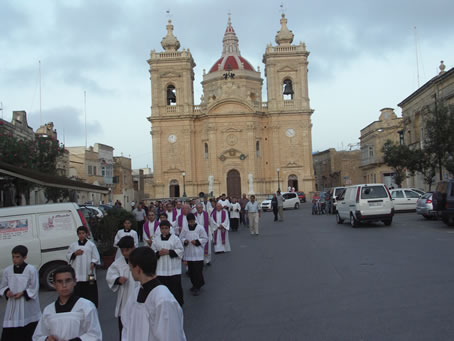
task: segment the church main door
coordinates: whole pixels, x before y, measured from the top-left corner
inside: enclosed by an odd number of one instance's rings
[[[234,197],[238,198],[237,199],[241,198],[241,180],[240,173],[235,169],[231,169],[227,174],[227,196]]]
[[[180,195],[180,191],[179,184],[177,180],[173,180],[170,182],[169,189],[169,197],[173,198],[174,197],[179,197]]]

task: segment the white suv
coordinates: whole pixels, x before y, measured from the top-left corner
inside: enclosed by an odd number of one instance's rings
[[[391,196],[387,188],[384,184],[364,184],[346,187],[345,191],[337,198],[337,209],[336,220],[338,224],[342,224],[344,220],[349,220],[352,227],[356,227],[362,222],[370,222],[381,221],[387,226],[391,225],[394,212],[394,207]]]

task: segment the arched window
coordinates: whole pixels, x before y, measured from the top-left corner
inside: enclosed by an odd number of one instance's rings
[[[167,105],[176,105],[176,90],[175,86],[171,85],[170,84],[167,88]]]
[[[208,145],[206,142],[204,145],[204,156],[205,160],[208,160]]]
[[[292,80],[288,79],[285,79],[283,82],[283,99],[286,100],[293,100],[293,96],[294,94]]]
[[[256,141],[256,155],[257,157],[261,157],[260,144],[260,142],[258,141]]]

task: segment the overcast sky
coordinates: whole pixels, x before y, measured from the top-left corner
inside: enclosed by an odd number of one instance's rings
[[[239,39],[241,54],[255,67],[259,66],[263,73],[262,57],[267,43],[274,42],[275,33],[280,29],[280,1],[232,0],[226,2],[210,0],[177,0],[173,1],[137,0],[124,1],[116,0],[0,0],[0,100],[3,104],[3,117],[10,122],[12,110],[27,110],[30,125],[36,130],[40,125],[38,60],[41,60],[42,104],[42,122],[54,122],[60,140],[68,146],[85,145],[84,110],[84,90],[87,94],[88,144],[101,143],[113,146],[115,155],[131,156],[134,168],[152,166],[150,124],[146,119],[150,114],[150,84],[147,60],[151,49],[162,51],[160,40],[165,36],[169,10],[182,48],[190,48],[196,63],[195,104],[199,103],[203,69],[209,69],[221,55],[223,36],[227,22],[227,13],[232,12],[232,23]],[[419,77],[421,85],[437,74],[440,61],[444,60],[448,70],[454,66],[454,27],[452,20],[454,0],[311,1],[289,0],[283,2],[289,27],[295,35],[294,43],[305,42],[309,51],[309,93],[313,110],[313,151],[320,151],[331,147],[341,149],[357,143],[361,129],[379,117],[379,109],[392,106],[401,115],[397,104],[418,88],[416,55],[419,60]]]

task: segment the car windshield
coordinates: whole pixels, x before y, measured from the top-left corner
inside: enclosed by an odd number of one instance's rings
[[[384,186],[363,186],[361,190],[361,198],[364,199],[370,199],[385,198],[388,196]]]
[[[335,195],[336,197],[344,191],[344,188],[336,188],[335,191]]]
[[[273,195],[269,195],[267,198],[267,200],[272,200],[273,199]]]

